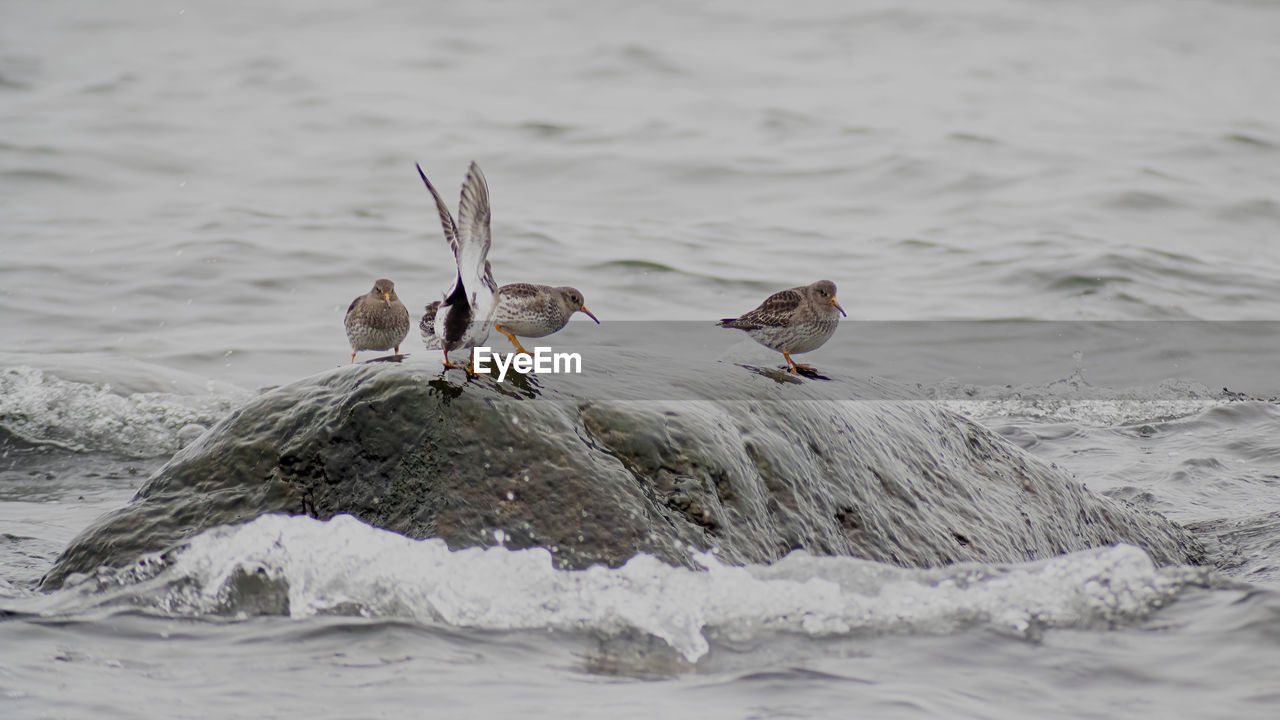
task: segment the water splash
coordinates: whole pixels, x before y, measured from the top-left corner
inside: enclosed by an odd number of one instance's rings
[[[135,458],[154,457],[172,453],[197,436],[246,398],[248,394],[223,391],[191,395],[155,392],[116,393],[110,384],[65,381],[35,368],[22,366],[0,369],[0,427],[24,441],[39,445],[50,445],[74,451],[100,451]]]
[[[153,554],[131,567],[72,579],[67,587],[47,598],[42,612],[84,612],[86,608],[123,605],[188,616],[245,616],[266,612],[301,618],[330,614],[409,619],[422,624],[486,630],[558,630],[616,636],[638,631],[660,639],[692,664],[708,653],[714,640],[739,641],[779,632],[819,637],[872,634],[942,634],[980,626],[1034,640],[1047,628],[1105,628],[1146,616],[1178,596],[1189,585],[1204,583],[1207,571],[1197,568],[1157,568],[1140,548],[1121,546],[1079,552],[1040,562],[1004,566],[969,564],[929,570],[906,569],[852,558],[818,557],[797,553],[769,566],[728,566],[710,554],[696,555],[703,572],[669,566],[648,555],[639,555],[615,570],[598,565],[581,571],[556,570],[545,549],[476,548],[452,551],[438,539],[413,540],[342,515],[325,522],[305,517],[269,515],[246,524],[212,529],[167,554]]]

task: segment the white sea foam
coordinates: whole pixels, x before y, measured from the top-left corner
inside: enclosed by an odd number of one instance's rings
[[[611,634],[638,630],[661,639],[692,663],[709,651],[711,639],[743,640],[774,631],[816,636],[896,633],[939,634],[977,626],[1034,638],[1042,629],[1106,626],[1140,617],[1162,606],[1204,573],[1194,568],[1157,568],[1140,548],[1122,546],[1079,552],[1045,561],[1008,566],[967,564],[932,570],[912,570],[856,559],[794,554],[774,564],[742,567],[721,564],[710,554],[696,556],[705,572],[672,567],[642,554],[617,569],[595,566],[581,571],[557,570],[543,549],[510,550],[500,547],[452,551],[440,540],[412,540],[343,515],[324,522],[304,517],[272,515],[238,526],[215,528],[196,537],[162,563],[157,556],[118,574],[135,602],[154,603],[165,611],[196,615],[242,611],[242,578],[253,575],[287,591],[289,613],[296,618],[340,612],[376,617],[404,617],[420,623],[492,630],[582,630]],[[64,590],[84,601],[87,583]]]
[[[52,445],[78,451],[100,451],[132,457],[153,457],[174,452],[248,397],[248,393],[225,387],[182,388],[177,392],[117,392],[109,383],[88,383],[68,381],[32,367],[19,366],[0,369],[0,425],[15,436],[33,444]]]

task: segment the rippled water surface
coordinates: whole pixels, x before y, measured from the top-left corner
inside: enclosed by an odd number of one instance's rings
[[[343,717],[436,711],[460,717],[524,716],[875,717],[1272,717],[1280,659],[1280,383],[1271,378],[1280,332],[1216,321],[1280,321],[1280,6],[1266,2],[652,2],[445,3],[386,0],[257,3],[11,2],[0,9],[0,610],[0,715],[7,717]],[[972,416],[1091,487],[1189,524],[1212,549],[1215,569],[1154,568],[1133,548],[1104,549],[1014,568],[978,567],[1008,583],[973,596],[937,590],[942,577],[835,559],[790,558],[778,567],[695,574],[645,566],[589,578],[544,573],[530,556],[508,551],[455,555],[354,523],[295,522],[207,536],[167,567],[47,596],[33,587],[67,541],[100,514],[121,505],[168,455],[262,389],[346,362],[342,315],[352,298],[389,276],[411,309],[438,298],[454,271],[415,161],[451,201],[471,159],[484,166],[492,197],[496,279],[576,285],[605,324],[629,320],[701,322],[744,312],[773,291],[827,277],[854,321],[1069,320],[1099,331],[1060,346],[956,323],[847,325],[811,362],[890,379]],[[374,581],[320,577],[346,547],[392,559]],[[1209,321],[1136,350],[1119,341],[1150,320]],[[591,325],[563,335],[583,344],[626,341]],[[483,607],[482,598],[511,596],[533,605]],[[658,352],[653,333],[635,331],[632,341]]]

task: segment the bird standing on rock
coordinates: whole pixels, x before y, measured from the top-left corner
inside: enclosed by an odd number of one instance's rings
[[[581,292],[571,287],[556,287],[523,283],[515,283],[499,287],[496,300],[497,306],[493,316],[493,328],[509,338],[519,354],[531,354],[521,344],[518,337],[541,338],[563,329],[574,312],[582,311],[599,325],[599,319],[585,306]],[[425,337],[429,334],[434,335],[434,317],[440,303],[434,302],[429,305],[419,327]],[[428,347],[438,347],[438,340],[428,341]]]
[[[347,310],[344,321],[346,332],[352,349],[351,362],[355,359],[356,353],[363,350],[384,350],[393,349],[398,356],[400,345],[408,334],[410,323],[408,311],[396,294],[393,281],[387,279],[378,279],[371,291],[354,299]]]
[[[736,318],[726,318],[716,324],[721,327],[745,330],[754,341],[782,353],[791,373],[801,370],[813,371],[811,366],[797,363],[790,357],[791,353],[805,353],[819,348],[833,335],[839,320],[846,313],[836,300],[836,285],[830,280],[820,280],[809,285],[781,291],[770,296],[758,307]]]
[[[516,283],[503,286],[498,291],[497,308],[494,315],[494,327],[514,344],[518,353],[529,354],[516,337],[539,338],[555,333],[565,327],[574,312],[582,312],[599,324],[598,318],[585,306],[582,293],[574,288],[565,286],[557,287],[524,283]]]
[[[487,257],[491,242],[489,194],[486,179],[476,163],[472,161],[462,187],[457,225],[448,208],[418,165],[418,172],[435,201],[446,239],[449,243],[456,261],[457,273],[455,281],[442,300],[428,305],[419,325],[423,340],[428,349],[443,349],[445,367],[460,367],[449,360],[449,351],[469,350],[487,340],[496,304],[495,295],[497,289]]]

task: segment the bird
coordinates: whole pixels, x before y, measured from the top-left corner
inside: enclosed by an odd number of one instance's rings
[[[521,344],[518,337],[541,338],[563,329],[574,312],[582,311],[599,325],[599,319],[585,306],[582,293],[575,288],[565,286],[557,287],[525,283],[512,283],[500,287],[497,293],[497,306],[493,316],[493,328],[510,339],[519,354],[530,354]],[[440,302],[434,302],[425,307],[425,313],[420,323],[420,331],[425,335],[430,334],[434,337],[434,321]],[[433,339],[428,345],[438,347],[438,339]]]
[[[348,307],[344,321],[346,332],[352,349],[351,362],[353,363],[357,352],[364,350],[382,350],[393,349],[398,356],[400,345],[408,335],[410,325],[409,312],[397,295],[392,281],[384,278],[376,281],[371,291],[354,299]]]
[[[820,280],[811,284],[781,291],[770,296],[758,307],[736,318],[724,318],[717,323],[718,327],[744,330],[755,341],[771,349],[781,352],[788,364],[790,372],[797,373],[801,370],[813,370],[812,366],[796,363],[791,357],[792,353],[805,353],[821,347],[834,334],[840,316],[848,316],[836,299],[836,284],[828,280]]]
[[[585,305],[582,293],[575,288],[566,286],[556,287],[525,283],[513,283],[501,287],[497,294],[497,308],[494,315],[494,328],[507,337],[521,354],[529,354],[519,341],[518,336],[528,338],[541,338],[563,329],[574,312],[581,311],[598,324],[599,320]]]
[[[473,161],[463,182],[456,225],[447,207],[418,164],[419,174],[435,201],[446,239],[454,255],[457,268],[456,279],[440,300],[427,305],[419,324],[424,344],[430,349],[443,349],[445,368],[460,367],[449,360],[449,351],[469,350],[487,340],[496,304],[495,295],[497,288],[487,256],[491,244],[490,221],[491,215],[487,182],[479,166]]]

